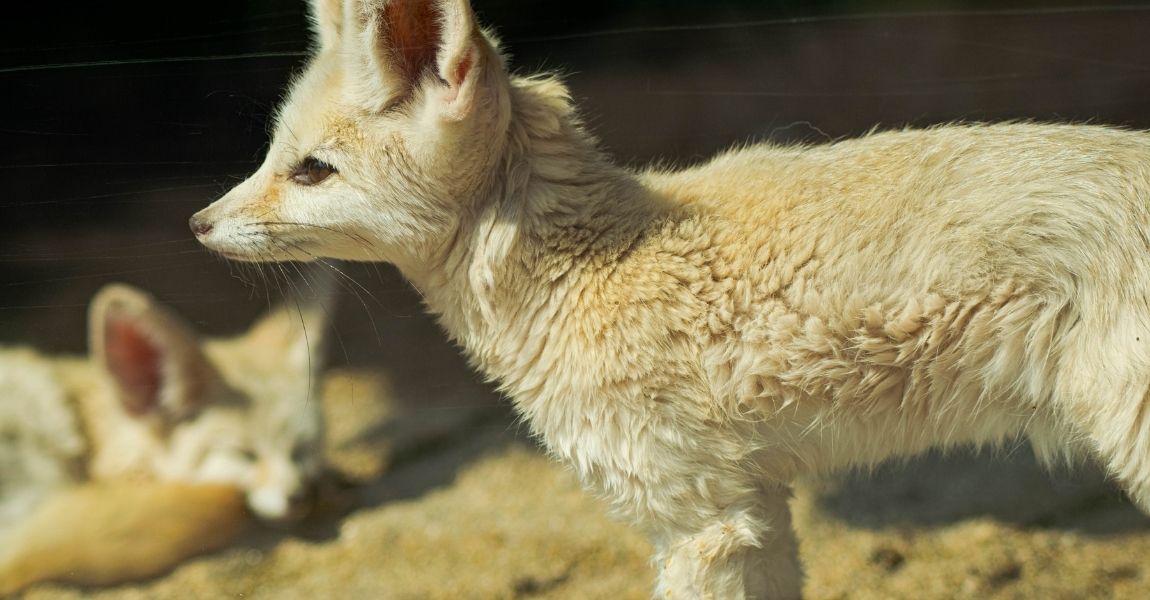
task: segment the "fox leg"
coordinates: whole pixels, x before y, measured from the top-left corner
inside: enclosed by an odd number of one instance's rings
[[[1063,418],[1078,432],[1083,434],[1087,443],[1096,453],[1109,472],[1126,490],[1134,502],[1145,512],[1150,513],[1150,316],[1146,307],[1134,305],[1114,310],[1104,316],[1088,315],[1068,338],[1067,353],[1063,356],[1055,396]]]
[[[1103,410],[1089,419],[1088,426],[1090,440],[1109,472],[1122,486],[1130,497],[1143,512],[1150,514],[1150,396],[1146,388],[1140,391],[1124,394],[1112,399],[1114,403],[1110,410]]]
[[[798,556],[798,544],[792,526],[789,506],[790,488],[780,486],[770,488],[746,506],[723,510],[693,532],[667,536],[667,543],[660,544],[656,558],[659,574],[655,597],[671,599],[715,599],[794,600],[801,597],[802,574]]]

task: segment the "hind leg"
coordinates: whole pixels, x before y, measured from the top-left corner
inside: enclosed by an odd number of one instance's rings
[[[1150,421],[1147,409],[1148,398],[1144,389],[1143,393],[1127,395],[1112,406],[1105,407],[1105,412],[1090,419],[1090,441],[1099,454],[1108,471],[1125,489],[1133,501],[1145,512],[1150,514]]]
[[[1130,496],[1143,511],[1150,513],[1150,351],[1150,328],[1128,311],[1118,312],[1110,323],[1109,334],[1101,339],[1084,339],[1072,346],[1077,351],[1066,354],[1059,384],[1058,399],[1071,426],[1086,434],[1088,445],[1094,449],[1110,474],[1125,488]]]

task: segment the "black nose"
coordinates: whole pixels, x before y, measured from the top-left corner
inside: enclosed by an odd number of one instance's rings
[[[213,225],[197,215],[193,215],[189,220],[189,226],[192,232],[197,236],[202,236],[212,231]]]

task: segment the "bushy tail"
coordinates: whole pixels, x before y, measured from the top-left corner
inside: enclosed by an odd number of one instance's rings
[[[0,554],[0,597],[4,597],[36,582],[58,581],[87,585],[108,585],[160,575],[189,557],[219,549],[233,541],[249,522],[243,495],[232,486],[135,482],[85,484],[63,491],[48,498],[12,532]]]

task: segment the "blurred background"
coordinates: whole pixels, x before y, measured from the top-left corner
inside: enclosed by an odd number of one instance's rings
[[[1037,0],[567,0],[473,0],[481,21],[496,28],[518,72],[563,72],[588,123],[615,158],[627,165],[695,163],[726,147],[751,141],[819,143],[881,129],[964,121],[1030,120],[1091,122],[1150,129],[1150,3]],[[169,3],[135,1],[107,3],[18,2],[6,4],[0,31],[0,344],[30,344],[52,352],[83,353],[87,301],[102,284],[122,280],[149,290],[211,334],[235,333],[282,294],[277,284],[206,253],[187,232],[187,219],[257,167],[267,142],[267,126],[285,85],[303,63],[309,42],[302,0],[205,0]],[[386,439],[393,468],[385,485],[370,487],[356,500],[363,506],[416,497],[450,480],[487,443],[459,444],[453,434],[518,432],[504,404],[474,376],[422,309],[417,294],[387,265],[348,265],[333,365],[380,368],[401,419],[389,419],[367,438]],[[993,467],[984,459],[929,459],[910,470],[883,471],[877,479],[847,478],[816,494],[812,506],[862,530],[953,525],[977,548],[1022,527],[1042,530],[1018,552],[1063,552],[1057,528],[1081,529],[1101,536],[1148,527],[1096,473],[1047,479],[1025,454]],[[874,541],[867,533],[841,539],[866,546],[856,570],[842,574],[843,590],[867,567],[886,578],[916,551],[909,533]],[[1031,556],[990,564],[970,595],[979,598],[1029,575]],[[1098,573],[1099,581],[1130,581],[1133,597],[1150,591],[1150,576],[1136,566]],[[1054,588],[1007,597],[1087,597],[1104,587],[1075,588],[1078,595],[1058,596]],[[1008,523],[1005,529],[979,529],[970,518]],[[816,560],[818,581],[838,581]],[[535,591],[531,578],[506,589]],[[940,479],[928,475],[947,469],[964,475]],[[1123,546],[1109,549],[1123,555],[1135,551]],[[941,551],[938,566],[954,558]]]
[[[821,142],[884,128],[968,120],[1026,119],[1087,121],[1135,127],[1150,127],[1150,4],[1040,1],[780,0],[531,0],[475,0],[482,21],[496,26],[519,71],[557,70],[565,74],[588,122],[619,161],[636,167],[657,159],[670,164],[694,163],[725,147],[749,141]],[[0,175],[0,341],[31,342],[50,350],[82,350],[83,305],[98,285],[122,279],[152,290],[212,331],[233,331],[265,305],[266,289],[257,281],[254,290],[233,275],[239,271],[201,250],[188,233],[185,220],[255,168],[262,157],[271,113],[290,75],[302,65],[309,40],[302,0],[203,0],[193,3],[10,3],[0,24]],[[401,325],[390,314],[421,321],[416,299],[388,267],[352,268],[353,274],[383,305],[373,307],[384,344]]]

